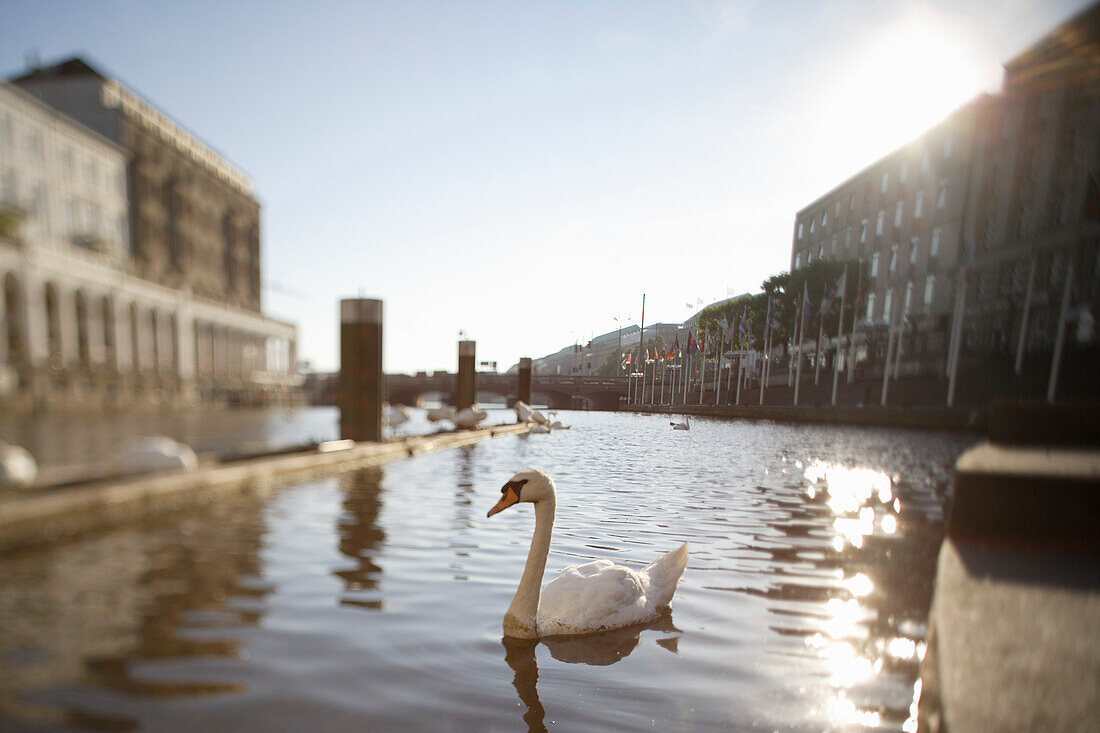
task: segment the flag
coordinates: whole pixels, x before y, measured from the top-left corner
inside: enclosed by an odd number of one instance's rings
[[[1083,211],[1083,219],[1091,221],[1100,221],[1100,186],[1098,186],[1095,176],[1090,174],[1086,188],[1086,194]]]
[[[846,279],[847,269],[837,281],[832,289],[827,289],[823,295],[821,306],[821,312],[824,313],[830,306],[833,301],[842,297],[846,287]]]
[[[622,363],[621,367],[624,371],[631,364],[632,360],[632,355],[628,353]]]
[[[675,337],[673,347],[674,351],[679,351],[680,349],[679,339],[678,334]]]
[[[739,329],[739,335],[742,340],[746,338],[748,330],[747,317],[747,310],[743,310],[738,329]]]
[[[719,324],[720,329],[721,328],[723,336],[729,340],[731,327],[729,323],[725,314],[723,314],[722,318]]]
[[[704,302],[702,298],[697,296],[697,305],[701,306],[704,305]]]
[[[690,310],[694,308],[694,306],[690,303],[685,303],[685,307]]]
[[[645,350],[645,363],[652,363],[655,359],[655,348],[652,352],[648,346]]]
[[[699,348],[705,352],[706,350],[706,338],[707,340],[706,332],[703,332],[700,337]]]
[[[693,334],[689,333],[688,338],[688,349],[689,355],[695,355],[698,351],[698,345],[695,340]]]

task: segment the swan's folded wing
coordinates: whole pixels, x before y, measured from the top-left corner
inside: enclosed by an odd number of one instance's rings
[[[607,628],[615,628],[645,621],[654,615],[646,603],[646,583],[644,578],[634,571],[606,560],[599,560],[587,564],[565,568],[559,576],[544,588],[539,602],[538,627],[543,635],[584,633]]]

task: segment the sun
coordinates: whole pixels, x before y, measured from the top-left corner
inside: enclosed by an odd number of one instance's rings
[[[876,33],[873,40],[840,62],[835,73],[836,83],[827,92],[819,131],[822,142],[827,141],[839,158],[862,165],[877,159],[917,136],[965,102],[996,83],[999,78],[999,67],[981,63],[969,43],[946,26],[920,16],[900,20]]]

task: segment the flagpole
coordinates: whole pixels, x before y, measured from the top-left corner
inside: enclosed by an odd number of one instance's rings
[[[704,401],[705,389],[705,376],[706,354],[706,337],[704,334],[704,339],[703,348],[701,352],[700,381],[700,390],[699,405],[702,406]]]
[[[819,385],[820,363],[820,350],[821,344],[824,334],[824,308],[825,302],[823,298],[821,310],[819,317],[819,331],[814,351],[815,359],[815,364],[814,383],[815,387]]]
[[[833,368],[833,380],[831,400],[831,405],[836,407],[839,370],[839,363],[843,340],[843,314],[846,303],[846,296],[847,284],[846,280],[847,272],[847,266],[846,264],[842,277],[843,287],[841,288],[842,296],[840,311],[838,315],[838,322],[837,345]]]
[[[761,366],[761,378],[759,400],[759,405],[762,406],[764,397],[765,387],[767,380],[767,371],[770,365],[770,342],[772,334],[771,323],[771,310],[772,306],[771,299],[769,296],[767,304],[764,332],[762,335],[764,350],[764,359]]]
[[[793,356],[795,342],[798,340],[799,332],[801,325],[801,312],[802,306],[800,302],[796,307],[795,314],[794,332],[792,335],[789,358],[788,375],[788,388],[793,387],[794,367],[795,364]]]
[[[1065,334],[1073,281],[1075,266],[1080,238],[1081,220],[1079,219],[1066,268],[1065,282],[1060,310],[1058,329],[1053,353],[1047,393],[1047,403],[1054,403],[1056,394],[1057,385],[1065,338]]]
[[[655,353],[653,363],[653,370],[651,376],[651,382],[650,399],[652,404],[656,404],[656,373],[658,366],[658,361]]]
[[[720,338],[716,362],[715,385],[715,404],[717,407],[720,403],[720,387],[721,385],[720,378],[722,358],[724,347],[724,333],[720,333]]]
[[[889,334],[885,357],[883,379],[880,402],[881,407],[886,406],[891,363],[891,354],[894,350],[895,346],[895,327],[893,323],[889,323]]]
[[[801,311],[799,318],[798,355],[798,361],[796,369],[794,391],[794,405],[798,406],[799,392],[801,379],[802,361],[802,343],[804,339],[804,331],[806,316],[805,312],[808,301],[807,285],[804,281],[804,291],[802,300]]]
[[[948,380],[947,407],[953,407],[955,390],[957,378],[957,372],[962,325],[962,317],[965,310],[965,303],[968,280],[968,271],[964,268],[960,273],[959,284],[957,289],[955,310],[950,343],[950,350],[948,356]]]
[[[853,303],[852,325],[849,338],[849,357],[847,367],[847,375],[846,380],[849,385],[854,382],[855,357],[857,320],[862,296],[862,263],[860,263],[857,272],[857,293]]]
[[[1015,363],[1015,372],[1018,376],[1022,374],[1023,357],[1029,323],[1030,309],[1033,296],[1036,267],[1036,258],[1034,255],[1031,259],[1026,296],[1021,321],[1020,332]]]

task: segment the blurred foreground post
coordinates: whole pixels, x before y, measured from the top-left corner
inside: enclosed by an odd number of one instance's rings
[[[456,410],[461,410],[474,405],[476,401],[476,377],[475,364],[476,342],[472,340],[463,340],[458,343],[458,370],[456,380],[455,405]]]
[[[521,357],[519,361],[517,393],[517,400],[531,405],[532,362],[530,357]]]
[[[382,327],[383,301],[378,299],[344,299],[340,301],[341,360],[338,399],[341,438],[359,441],[380,441],[382,437],[381,407],[383,398],[384,383],[382,363]]]

